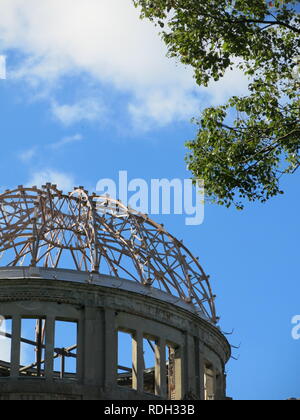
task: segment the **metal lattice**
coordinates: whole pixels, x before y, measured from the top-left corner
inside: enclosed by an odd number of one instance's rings
[[[213,322],[217,323],[214,300],[208,278],[197,260],[183,244],[167,232],[162,225],[157,224],[146,216],[126,207],[122,203],[111,198],[88,194],[83,187],[76,188],[71,194],[63,194],[55,185],[47,184],[40,189],[35,187],[27,188],[21,186],[14,190],[7,191],[0,195],[0,254],[2,265],[9,266],[40,266],[50,268],[66,268],[111,275],[115,277],[131,279],[146,286],[158,288],[195,306],[201,314]]]

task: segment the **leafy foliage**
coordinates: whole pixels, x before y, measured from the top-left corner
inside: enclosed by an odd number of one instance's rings
[[[283,174],[294,172],[300,165],[300,81],[297,77],[297,69],[300,76],[300,25],[299,2],[294,0],[276,0],[272,2],[260,0],[134,0],[135,5],[141,7],[141,17],[151,19],[162,28],[162,36],[168,48],[168,56],[179,58],[183,64],[193,66],[197,84],[207,86],[211,80],[218,81],[228,70],[238,66],[249,79],[249,93],[245,96],[231,98],[226,104],[205,109],[196,123],[199,129],[196,139],[187,143],[189,151],[187,162],[195,180],[201,178],[205,180],[207,194],[215,202],[229,206],[233,203],[239,208],[243,207],[243,199],[266,201],[271,197],[281,193],[279,180]]]

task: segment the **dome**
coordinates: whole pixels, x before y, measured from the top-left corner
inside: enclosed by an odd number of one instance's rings
[[[59,190],[56,185],[48,184],[40,188],[35,187],[29,188],[21,186],[13,190],[8,190],[0,195],[0,265],[9,267],[22,266],[26,267],[65,268],[84,272],[104,274],[137,282],[149,288],[155,288],[174,296],[194,306],[200,316],[215,324],[217,320],[214,302],[215,298],[212,293],[209,280],[199,262],[182,243],[166,231],[163,225],[158,224],[145,215],[130,209],[120,202],[111,198],[88,193],[83,187],[75,188],[73,192],[66,194]]]

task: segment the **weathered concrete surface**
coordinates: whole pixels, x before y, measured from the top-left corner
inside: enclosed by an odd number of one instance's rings
[[[225,366],[230,356],[230,347],[227,341],[217,328],[198,315],[192,306],[164,293],[133,282],[100,275],[93,276],[68,270],[55,270],[35,268],[0,269],[0,314],[14,319],[21,317],[45,317],[49,321],[48,332],[55,319],[78,321],[78,360],[76,380],[53,380],[53,363],[52,359],[53,337],[47,340],[46,353],[46,378],[18,378],[18,366],[12,367],[14,376],[0,379],[0,399],[83,399],[123,399],[130,400],[164,398],[166,390],[157,383],[157,396],[144,393],[142,384],[140,339],[144,336],[151,337],[158,342],[168,343],[177,349],[176,364],[176,387],[174,398],[178,399],[190,397],[201,399],[205,399],[205,371],[208,365],[212,368],[215,376],[214,389],[210,391],[210,399],[224,399],[226,395],[225,384]],[[134,382],[134,389],[125,389],[117,386],[117,330],[129,332],[137,339],[136,353],[134,362],[138,370]],[[161,364],[156,371],[157,376],[162,368]]]

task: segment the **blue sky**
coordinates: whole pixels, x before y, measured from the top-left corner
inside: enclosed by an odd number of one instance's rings
[[[153,178],[189,178],[184,161],[184,142],[193,138],[196,132],[189,120],[207,105],[223,102],[228,96],[245,92],[246,82],[238,72],[231,72],[221,83],[211,85],[209,89],[197,88],[189,70],[165,58],[165,48],[151,24],[139,21],[138,14],[129,1],[119,0],[2,0],[0,8],[0,53],[7,56],[8,80],[0,80],[0,115],[1,126],[0,185],[2,189],[22,184],[39,184],[49,180],[68,190],[77,184],[94,190],[100,178],[117,179],[119,170],[127,170],[130,178],[142,178],[149,181]],[[232,344],[242,346],[233,353],[240,358],[228,364],[228,394],[235,399],[283,399],[299,395],[300,364],[299,359],[300,342],[291,339],[291,317],[300,313],[299,292],[299,199],[298,195],[299,173],[282,181],[286,194],[264,205],[250,204],[243,213],[207,204],[204,224],[197,227],[186,227],[184,222],[185,216],[167,216],[155,217],[156,221],[163,222],[170,232],[186,243],[211,276],[213,287],[218,297],[217,304],[223,330],[229,332],[234,328],[234,334],[229,337]]]

